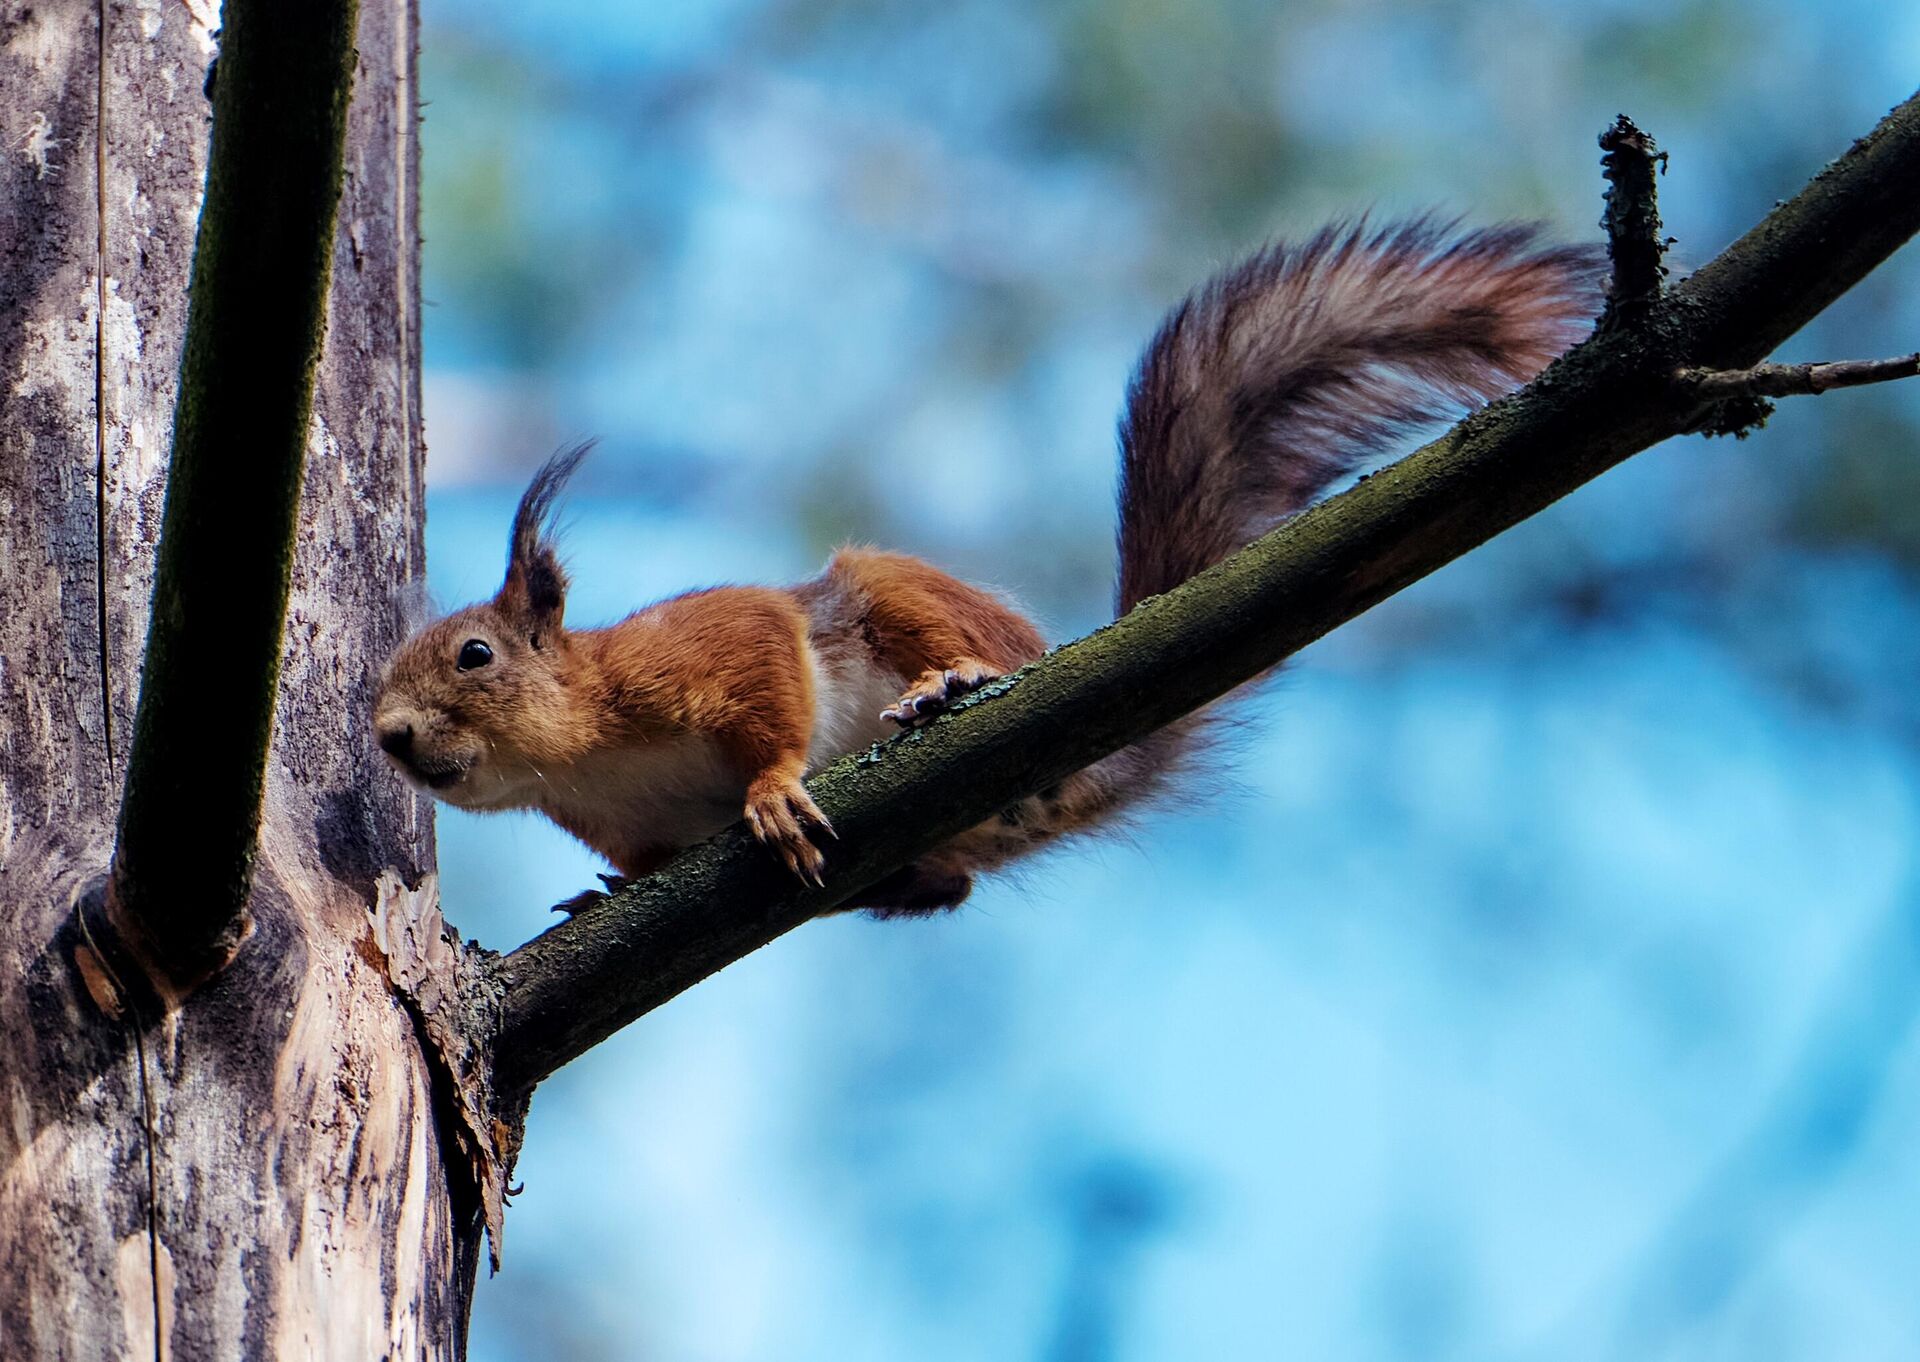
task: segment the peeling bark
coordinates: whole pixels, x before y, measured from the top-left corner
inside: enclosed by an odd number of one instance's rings
[[[491,1040],[498,1030],[502,993],[494,967],[495,955],[461,939],[442,917],[435,877],[412,889],[383,872],[375,912],[375,937],[390,979],[414,1016],[440,1083],[442,1102],[464,1180],[455,1193],[476,1196],[490,1243],[490,1267],[496,1272],[500,1264],[509,1176],[522,1139],[527,1098],[502,1103],[494,1092]]]
[[[117,982],[112,953],[82,950],[90,924],[74,910],[106,872],[143,647],[208,132],[205,81],[219,15],[211,3],[110,0],[95,6],[9,6],[0,16],[0,402],[0,865],[0,1267],[0,1356],[11,1358],[459,1357],[479,1242],[478,1208],[436,1068],[374,935],[378,883],[425,886],[432,869],[431,821],[363,741],[363,719],[377,662],[400,636],[421,574],[413,13],[404,0],[364,0],[328,332],[315,399],[252,916],[256,930],[230,969],[170,1012]]]

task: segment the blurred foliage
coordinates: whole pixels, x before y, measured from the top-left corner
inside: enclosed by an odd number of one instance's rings
[[[666,224],[635,194],[627,142],[562,74],[509,48],[474,41],[457,30],[433,32],[421,55],[423,88],[428,92],[422,196],[426,300],[445,312],[428,323],[441,362],[539,372],[576,360],[574,348],[606,299],[608,280],[648,269]]]
[[[1781,35],[1726,0],[1568,8],[1530,3],[1304,3],[1280,9],[1248,0],[1079,0],[1022,9],[976,0],[937,12],[895,0],[772,0],[719,8],[695,38],[655,39],[668,55],[573,71],[510,32],[434,21],[425,44],[429,334],[441,363],[547,373],[558,386],[619,382],[607,366],[635,367],[635,352],[667,355],[706,323],[682,277],[689,234],[705,231],[716,177],[751,210],[819,217],[829,237],[773,239],[740,261],[744,289],[819,273],[839,250],[866,256],[916,281],[911,301],[870,322],[873,396],[827,422],[747,480],[714,485],[735,506],[763,495],[772,477],[818,550],[846,537],[911,541],[990,564],[1064,619],[1094,618],[1106,591],[1105,511],[1035,522],[1014,503],[951,540],[899,491],[921,454],[905,434],[964,394],[997,434],[968,458],[1017,470],[1057,434],[1059,386],[1025,382],[1095,336],[1116,360],[1141,341],[1156,311],[1218,260],[1330,212],[1435,201],[1486,215],[1545,212],[1587,236],[1599,202],[1590,142],[1607,109],[1627,103],[1675,152],[1668,218],[1696,262],[1866,124],[1861,102],[1835,97],[1823,63],[1793,60],[1792,42],[1836,43],[1787,11]],[[1815,473],[1763,490],[1774,532],[1884,548],[1905,562],[1920,534],[1920,499],[1909,496],[1912,407],[1883,401],[1872,438],[1823,418],[1806,428]],[[742,450],[689,423],[658,440],[638,410],[612,412],[612,443],[642,457],[737,468]],[[1107,448],[1125,361],[1109,371],[1107,413],[1070,432],[1076,461]],[[675,403],[712,402],[726,364],[674,379]],[[1914,315],[1906,285],[1874,340],[1893,344]],[[775,369],[804,355],[805,336],[766,337]],[[907,326],[921,332],[910,351],[886,351],[885,332]],[[1747,524],[1740,542],[1757,555],[1767,542]],[[1060,557],[1063,534],[1086,547]]]
[[[1920,385],[1791,402],[1751,441],[1680,441],[1644,455],[1334,636],[1257,711],[1283,720],[1247,746],[1224,813],[1155,822],[1148,855],[1094,849],[919,932],[825,922],[700,988],[542,1089],[503,1284],[483,1287],[475,1357],[623,1354],[699,1357],[1812,1357],[1920,1352],[1911,1288],[1920,1080],[1902,989],[1920,761]],[[1063,636],[1105,619],[1110,587],[1113,432],[1129,364],[1163,310],[1214,268],[1268,237],[1362,211],[1546,217],[1563,236],[1596,238],[1599,130],[1625,110],[1673,155],[1661,195],[1680,273],[1705,261],[1908,93],[1920,59],[1920,12],[1905,0],[1596,0],[1049,0],[712,0],[691,4],[431,2],[422,43],[428,366],[494,390],[537,389],[562,430],[607,437],[576,499],[581,618],[726,576],[797,575],[848,538],[906,548],[1014,592]],[[590,872],[547,830],[442,820],[445,883],[462,925],[504,945]],[[546,452],[480,447],[540,423],[492,420],[433,445],[435,563],[468,551],[490,581],[512,488],[452,494]],[[1864,357],[1920,346],[1920,265],[1908,251],[1793,342],[1781,358]]]
[[[1920,427],[1911,405],[1867,398],[1835,408],[1826,423],[1826,447],[1817,472],[1790,507],[1789,528],[1808,544],[1831,549],[1862,549],[1883,554],[1907,571],[1920,570],[1920,456]]]

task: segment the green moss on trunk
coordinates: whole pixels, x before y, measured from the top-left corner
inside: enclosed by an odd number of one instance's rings
[[[320,355],[352,73],[357,5],[351,0],[289,5],[227,0],[217,72],[210,167],[194,255],[187,329],[149,635],[114,862],[114,922],[148,966],[179,987],[221,967],[243,939],[273,712],[316,364]]]

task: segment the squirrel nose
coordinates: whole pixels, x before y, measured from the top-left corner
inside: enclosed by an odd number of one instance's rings
[[[402,724],[381,731],[378,736],[379,746],[387,753],[397,758],[405,759],[410,755],[414,734],[412,724]]]

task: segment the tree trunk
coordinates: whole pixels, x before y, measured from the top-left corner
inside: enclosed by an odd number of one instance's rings
[[[448,1132],[445,1091],[409,1006],[393,982],[375,902],[431,920],[431,820],[377,759],[364,735],[372,681],[422,577],[413,13],[405,0],[364,0],[326,347],[317,389],[250,940],[231,969],[171,1009],[118,987],[77,907],[105,876],[136,695],[186,308],[187,275],[208,145],[207,75],[219,16],[212,0],[26,4],[14,2],[0,24],[0,252],[0,773],[0,1275],[0,1357],[13,1358],[458,1357],[479,1243],[476,1200]]]

